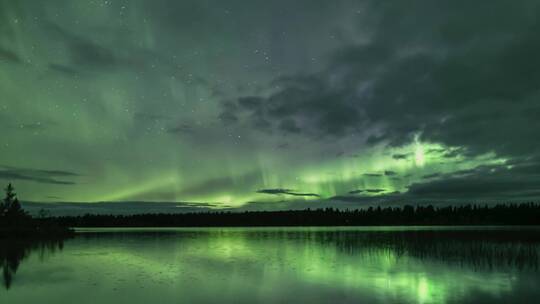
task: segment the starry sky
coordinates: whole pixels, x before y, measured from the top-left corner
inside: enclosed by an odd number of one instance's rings
[[[374,0],[270,0],[153,0],[47,0],[0,0],[0,183],[14,182],[22,201],[46,203],[124,202],[119,209],[167,207],[178,210],[238,208],[252,210],[294,209],[314,206],[355,207],[381,204],[534,201],[540,197],[540,3],[535,0],[508,1]]]

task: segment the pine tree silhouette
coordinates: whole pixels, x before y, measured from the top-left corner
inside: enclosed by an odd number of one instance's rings
[[[5,189],[5,197],[2,202],[0,209],[0,216],[10,221],[19,218],[27,216],[26,212],[22,209],[20,202],[16,196],[15,189],[10,182]]]
[[[34,218],[27,212],[23,209],[12,184],[10,183],[5,189],[5,197],[0,200],[0,241],[4,237],[11,238],[26,237],[30,236],[33,237],[46,238],[64,236],[69,236],[73,234],[73,230],[66,226],[59,224],[56,219],[42,217],[38,219]],[[0,243],[0,249],[2,246]]]

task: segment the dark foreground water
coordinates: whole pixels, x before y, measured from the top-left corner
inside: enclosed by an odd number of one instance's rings
[[[56,303],[273,303],[540,303],[540,230],[536,228],[427,228],[399,227],[395,228],[238,228],[186,229],[117,229],[83,230],[73,239],[42,242],[16,241],[0,241],[0,265],[2,272],[0,295],[0,303]]]

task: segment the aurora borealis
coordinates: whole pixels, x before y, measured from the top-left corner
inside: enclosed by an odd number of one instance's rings
[[[349,208],[380,204],[428,202],[454,203],[467,202],[536,201],[540,196],[540,40],[540,3],[536,1],[444,1],[306,0],[290,1],[144,0],[70,1],[0,0],[0,183],[14,182],[22,201],[91,203],[98,202],[173,202],[188,208],[239,208],[265,210],[328,206]]]

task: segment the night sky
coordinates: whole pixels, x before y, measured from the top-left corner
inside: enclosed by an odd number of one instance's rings
[[[172,201],[177,209],[232,208],[267,210],[327,206],[351,208],[378,204],[537,201],[540,196],[540,5],[537,0],[448,1],[246,0],[164,0],[144,1],[0,0],[0,183],[13,182],[23,202],[132,202],[115,206],[127,211],[139,202],[155,202],[137,206],[163,206]]]

